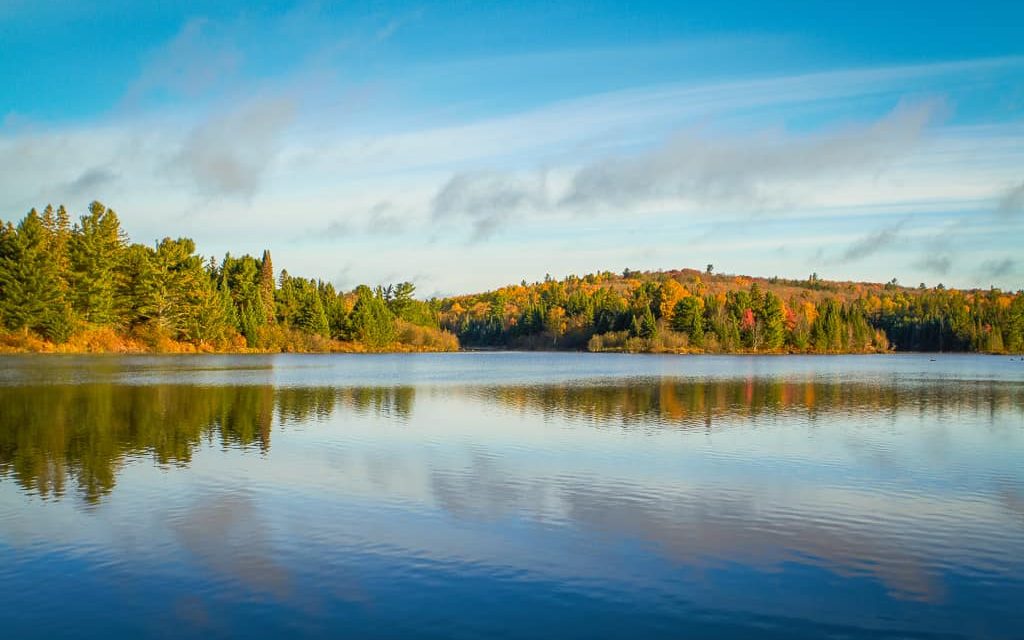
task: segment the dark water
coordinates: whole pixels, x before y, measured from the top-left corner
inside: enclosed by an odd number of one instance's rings
[[[446,355],[219,357],[0,357],[0,636],[7,638],[98,637],[422,637],[695,638],[1024,637],[1024,362],[1003,357],[669,357],[569,354],[450,354]]]

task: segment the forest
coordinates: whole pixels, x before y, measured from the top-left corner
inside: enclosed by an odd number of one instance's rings
[[[1024,351],[1024,293],[994,289],[960,290],[938,286],[901,287],[895,279],[885,284],[826,281],[813,274],[803,281],[718,274],[711,264],[702,270],[604,272],[508,286],[482,293],[427,300],[415,298],[415,286],[408,282],[338,291],[330,282],[275,272],[270,254],[203,258],[190,238],[166,238],[152,246],[130,243],[115,212],[97,201],[74,223],[64,206],[29,212],[17,223],[0,224],[0,351],[111,352],[318,352],[443,351],[471,348],[573,350],[678,353],[864,353],[898,351],[959,351],[1014,354]]]
[[[463,346],[538,349],[682,353],[866,353],[894,351],[932,351],[1012,353],[1024,352],[1024,292],[1005,293],[997,289],[961,291],[938,286],[900,287],[895,280],[885,284],[825,281],[813,274],[803,281],[716,274],[710,264],[704,271],[686,269],[677,271],[600,273],[515,285],[480,294],[452,298],[441,303],[441,325],[457,334]]]
[[[74,224],[64,206],[31,211],[16,225],[9,222],[0,227],[0,320],[6,332],[0,339],[0,351],[124,352],[449,351],[459,347],[456,337],[440,327],[438,301],[426,302],[414,298],[415,287],[409,282],[373,288],[363,285],[349,292],[337,292],[332,283],[275,272],[269,251],[260,257],[227,255],[219,261],[198,256],[193,240],[165,238],[154,246],[130,243],[115,212],[96,201]]]

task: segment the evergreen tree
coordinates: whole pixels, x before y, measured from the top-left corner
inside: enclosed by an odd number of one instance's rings
[[[297,326],[307,333],[325,337],[329,337],[330,329],[327,316],[317,286],[311,282],[304,282],[300,296],[300,305]]]
[[[352,337],[372,348],[377,349],[386,347],[395,340],[397,332],[394,316],[388,308],[381,296],[377,295],[366,286],[361,286],[356,289],[357,300],[351,315],[351,332]]]
[[[273,267],[271,257],[269,250],[264,250],[260,264],[259,287],[260,297],[263,308],[264,316],[268,324],[275,324],[277,312],[275,297],[275,283]]]
[[[293,283],[293,279],[286,270],[282,270],[280,277],[280,284],[275,296],[277,309],[277,317],[287,326],[291,326],[297,323],[299,315],[300,301]]]
[[[762,299],[763,334],[764,348],[770,351],[775,351],[782,348],[785,340],[785,317],[781,299],[770,291],[764,293]]]
[[[229,294],[226,289],[222,289],[209,275],[197,290],[197,304],[185,330],[185,338],[198,344],[214,344],[225,341],[235,332],[236,319],[232,302]]]
[[[74,309],[87,321],[96,324],[112,324],[118,320],[117,296],[121,281],[121,269],[126,241],[116,214],[97,201],[89,206],[89,214],[81,217],[72,234],[69,251],[70,257],[70,282]]]
[[[415,290],[415,286],[409,282],[402,282],[394,287],[388,304],[389,308],[396,317],[408,320],[415,305],[415,301],[413,297]]]
[[[649,305],[645,305],[639,315],[634,317],[634,335],[646,339],[652,339],[657,333],[657,324],[653,313]]]
[[[56,263],[48,253],[47,231],[38,213],[33,208],[14,230],[9,226],[5,228],[0,246],[0,288],[3,292],[0,302],[5,325],[12,330],[34,330],[47,337],[61,339],[66,338],[64,326],[66,309]]]

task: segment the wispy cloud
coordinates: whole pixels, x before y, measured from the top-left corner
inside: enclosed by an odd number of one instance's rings
[[[403,27],[420,19],[425,11],[421,8],[389,19],[375,34],[378,41],[384,41],[391,38]]]
[[[678,135],[652,152],[633,157],[610,158],[585,167],[575,175],[569,192],[561,202],[574,207],[621,207],[663,198],[680,198],[703,204],[723,204],[748,208],[776,204],[785,195],[779,188],[779,182],[812,178],[829,172],[870,169],[910,152],[937,111],[938,102],[902,106],[877,122],[833,132],[807,136],[763,135],[738,139],[712,139],[689,135]]]
[[[915,265],[929,273],[940,275],[948,275],[953,265],[953,258],[948,254],[942,252],[937,254],[928,254],[922,257]]]
[[[511,175],[494,172],[458,173],[447,181],[433,198],[432,209],[434,217],[440,219],[461,217],[470,221],[474,229],[474,237],[485,238],[512,218],[524,212],[541,210],[549,206],[546,180],[543,175],[534,176]]]
[[[185,22],[180,31],[169,41],[153,50],[144,65],[142,72],[130,86],[123,99],[126,105],[133,106],[152,93],[165,92],[186,97],[194,97],[210,89],[238,70],[244,58],[242,50],[220,25],[206,18],[194,18]]]
[[[999,199],[997,206],[997,212],[1002,215],[1007,216],[1012,216],[1024,212],[1024,181],[1020,184],[1007,190]]]
[[[102,166],[98,166],[87,169],[83,172],[75,179],[58,187],[58,192],[79,196],[98,197],[97,190],[115,181],[120,175],[110,168]]]
[[[863,236],[848,245],[838,258],[838,262],[843,263],[859,260],[875,254],[896,244],[900,237],[900,233],[907,221],[904,219]]]
[[[1016,267],[1016,261],[1010,258],[1001,258],[984,261],[981,265],[982,274],[992,278],[999,278],[1010,274],[1014,272]]]
[[[174,165],[180,167],[190,175],[201,192],[209,195],[252,196],[260,187],[266,170],[274,161],[279,150],[284,131],[293,118],[296,106],[288,99],[261,100],[232,112],[214,117],[196,127],[184,142],[180,151],[174,160]]]
[[[834,131],[806,135],[764,134],[732,138],[677,134],[650,151],[602,158],[570,171],[566,186],[559,194],[542,173],[535,175],[511,172],[459,172],[441,186],[433,201],[433,213],[440,218],[461,217],[473,224],[477,236],[485,236],[513,218],[531,212],[625,212],[657,202],[668,202],[690,208],[722,208],[751,211],[793,205],[790,184],[831,174],[872,171],[910,153],[942,104],[934,101],[901,106],[878,121]]]

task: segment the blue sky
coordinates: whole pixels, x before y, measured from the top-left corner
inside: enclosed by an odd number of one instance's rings
[[[520,280],[604,270],[700,267],[711,262],[722,272],[803,277],[814,271],[829,278],[1011,288],[1024,284],[1024,49],[1021,3],[738,2],[734,3],[551,2],[347,3],[103,2],[52,3],[6,0],[0,11],[0,218],[19,218],[29,207],[62,202],[78,213],[95,198],[116,209],[134,241],[150,242],[167,235],[191,235],[205,255],[273,250],[276,265],[297,274],[324,277],[344,286],[414,278],[423,294],[478,290]]]

